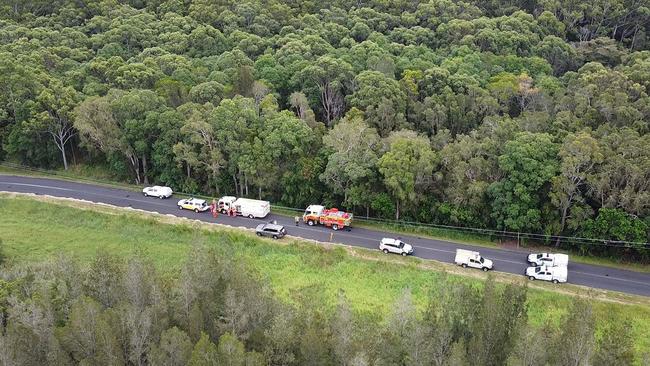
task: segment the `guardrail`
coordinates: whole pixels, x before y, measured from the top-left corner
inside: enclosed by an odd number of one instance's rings
[[[400,220],[390,220],[358,215],[355,215],[355,222],[388,227],[394,227],[411,231],[440,231],[458,236],[466,236],[480,238],[489,241],[516,241],[518,245],[527,241],[542,244],[572,244],[586,246],[604,246],[618,248],[628,248],[632,247],[650,250],[650,243],[644,242],[636,242],[596,239],[522,232],[477,228],[416,222]],[[48,175],[60,177],[72,180],[90,182],[109,186],[138,190],[142,187],[131,184],[121,184],[85,177],[75,176],[61,172],[27,166],[9,162],[0,162],[0,165],[11,169],[28,171]],[[271,209],[295,213],[303,213],[303,209],[272,204]],[[199,194],[194,194],[183,192],[173,192],[177,195],[188,197],[195,197],[210,200],[216,197]]]

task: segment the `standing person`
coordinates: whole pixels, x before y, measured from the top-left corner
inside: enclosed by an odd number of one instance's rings
[[[215,218],[215,220],[218,216],[218,209],[216,199],[213,199],[211,204],[210,207],[213,218]]]
[[[300,220],[299,216],[295,216],[294,218],[295,222],[295,225],[298,226],[299,226],[299,222]]]

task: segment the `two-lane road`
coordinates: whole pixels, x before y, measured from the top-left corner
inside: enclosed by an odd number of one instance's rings
[[[139,209],[229,225],[253,228],[261,222],[276,220],[285,226],[290,235],[327,242],[333,230],[322,227],[310,227],[304,224],[296,227],[291,218],[272,214],[264,220],[251,219],[221,215],[216,220],[208,213],[196,213],[178,209],[176,205],[177,199],[173,198],[164,200],[143,197],[140,193],[131,191],[89,184],[53,179],[0,175],[0,191],[31,193],[88,200],[124,207],[130,207]],[[523,275],[527,266],[526,259],[527,251],[479,247],[438,240],[425,239],[414,236],[402,235],[403,240],[412,244],[418,257],[453,263],[456,248],[480,251],[483,256],[494,261],[495,270],[505,272]],[[650,273],[643,273],[601,266],[573,263],[569,263],[569,283],[639,295],[650,296]],[[350,245],[376,249],[381,238],[395,236],[394,234],[354,227],[351,231],[334,231],[334,241]],[[0,221],[5,213],[0,212]]]

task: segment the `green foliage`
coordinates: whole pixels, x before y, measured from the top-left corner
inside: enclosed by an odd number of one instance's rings
[[[506,143],[503,155],[499,156],[499,166],[505,176],[501,181],[493,183],[490,187],[490,194],[493,198],[493,214],[499,227],[517,231],[538,230],[542,227],[541,202],[542,190],[556,173],[557,163],[555,159],[557,148],[548,134],[534,134],[526,132],[517,135],[515,139]]]
[[[104,214],[21,198],[0,200],[3,209],[12,214],[0,223],[0,229],[13,265],[0,270],[2,278],[12,278],[0,282],[0,305],[6,309],[0,346],[13,350],[3,355],[28,366],[61,356],[59,363],[121,364],[140,361],[149,364],[224,364],[225,360],[252,365],[271,364],[337,363],[340,358],[370,363],[419,362],[423,364],[443,364],[457,360],[484,358],[481,349],[492,350],[490,361],[501,364],[506,358],[533,359],[537,362],[559,363],[555,353],[570,357],[587,345],[592,350],[590,362],[602,357],[629,357],[629,342],[634,342],[634,360],[641,360],[640,350],[647,349],[650,315],[647,306],[586,301],[570,310],[573,299],[568,295],[464,277],[381,261],[360,259],[340,248],[335,250],[303,244],[278,245],[234,231],[206,230],[179,224],[165,225],[137,214]],[[543,335],[546,347],[533,349],[532,335]],[[621,330],[630,334],[615,345],[610,335]],[[619,325],[631,320],[632,328]],[[565,350],[555,345],[570,343]],[[391,273],[389,279],[377,273]],[[109,280],[97,278],[103,273]]]
[[[604,241],[626,241],[642,243],[647,239],[649,227],[646,223],[638,218],[629,215],[617,209],[601,208],[596,218],[586,220],[582,226],[583,236],[600,239]],[[642,254],[647,255],[647,249],[642,244],[637,248],[630,248],[639,250]]]
[[[136,0],[127,2],[9,1],[0,8],[0,158],[40,167],[106,166],[114,177],[139,184],[164,184],[189,193],[259,197],[295,207],[324,202],[368,216],[399,217],[431,223],[531,231],[571,236],[583,233],[582,224],[603,208],[616,208],[646,221],[650,214],[648,139],[650,130],[650,15],[645,0],[557,1],[508,2],[502,1],[455,2],[447,0],[415,1],[282,1]],[[386,173],[390,161],[399,165],[404,151],[375,143],[371,129],[384,139],[399,130],[425,137],[439,164],[405,168],[424,169],[413,186],[412,174]],[[514,165],[502,158],[509,143],[518,143],[516,132],[547,134],[560,153],[529,157],[539,163]],[[405,211],[385,204],[385,200],[404,201]],[[583,248],[593,254],[615,254],[595,247]],[[624,251],[626,258],[639,260],[637,251]],[[515,175],[522,167],[531,180]]]

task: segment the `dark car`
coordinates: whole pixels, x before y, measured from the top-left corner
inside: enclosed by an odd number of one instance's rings
[[[266,236],[271,237],[274,239],[283,238],[286,234],[286,230],[284,226],[270,223],[261,224],[256,227],[256,234],[259,236]]]

